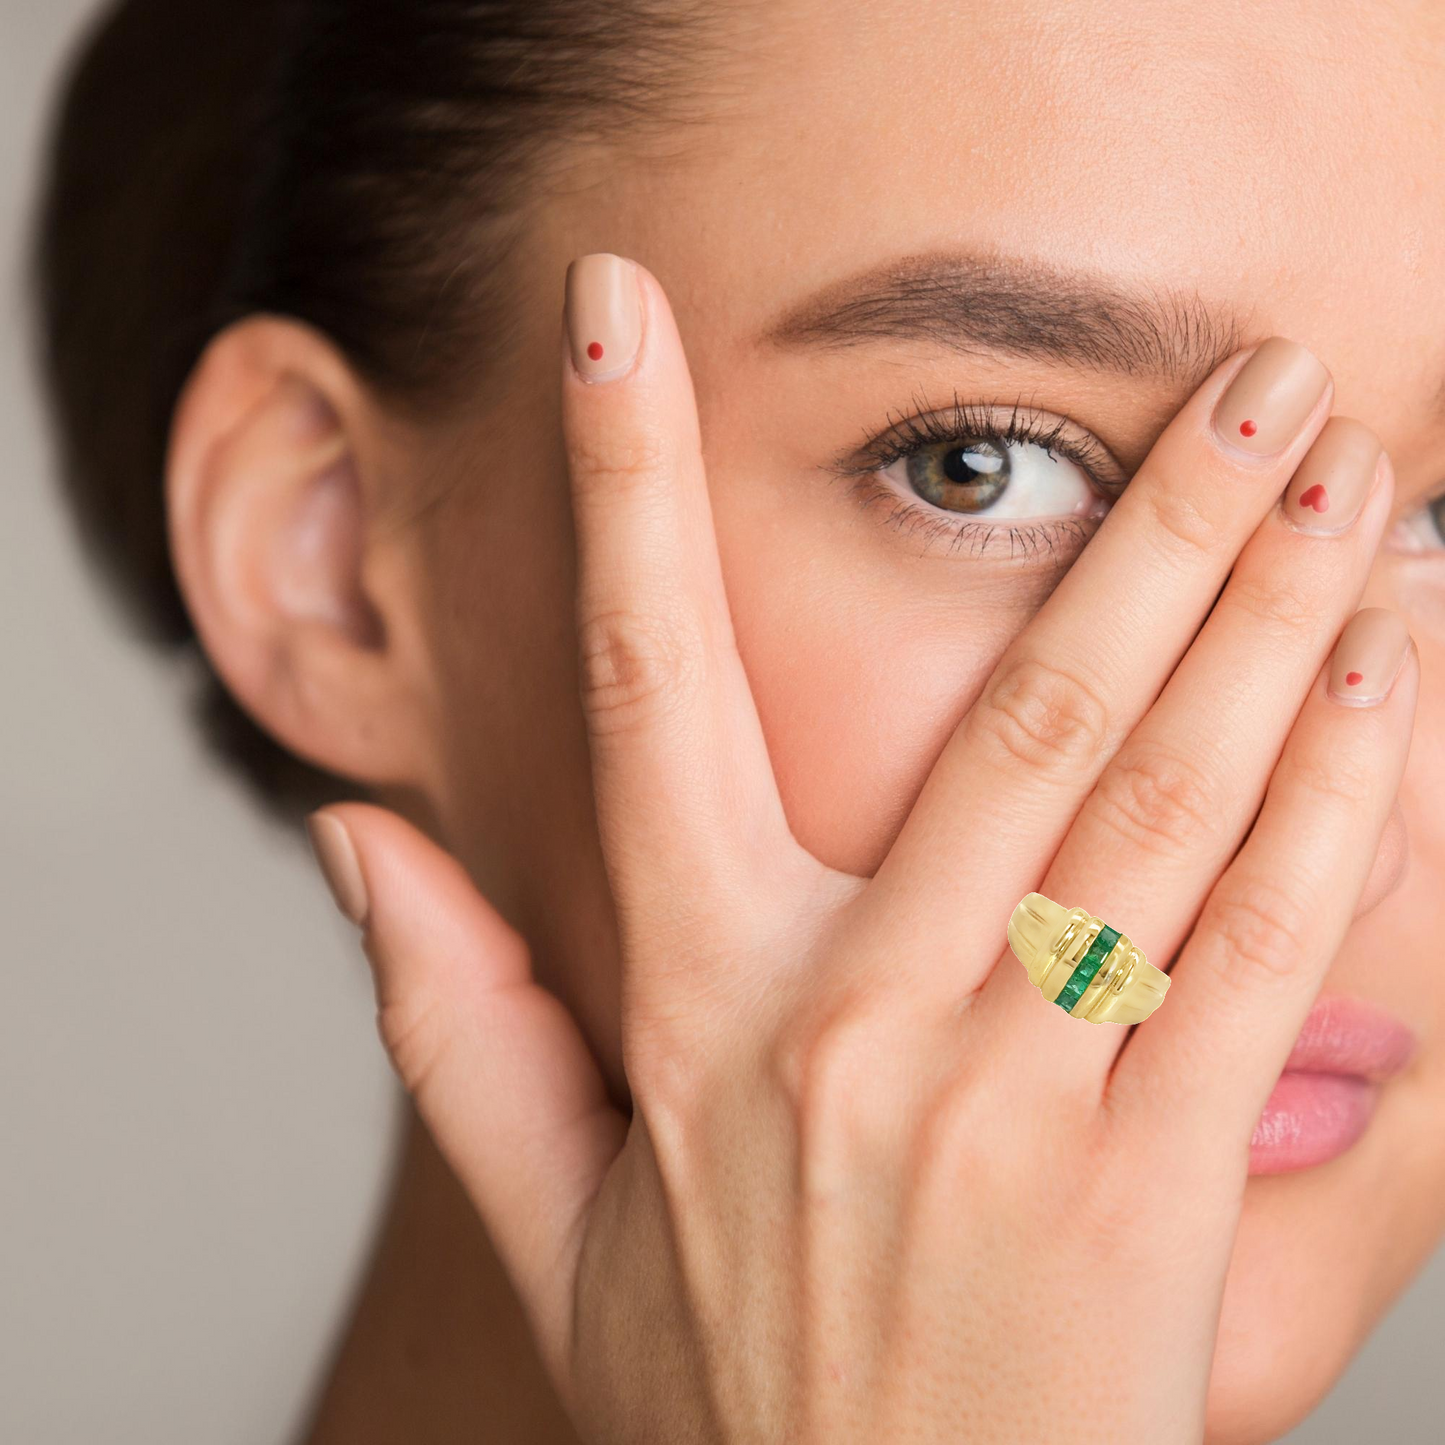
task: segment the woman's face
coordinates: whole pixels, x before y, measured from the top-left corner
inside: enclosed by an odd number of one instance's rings
[[[1384,1087],[1367,1134],[1327,1165],[1251,1177],[1224,1309],[1210,1408],[1211,1442],[1271,1439],[1311,1408],[1436,1241],[1445,1212],[1445,975],[1431,964],[1445,916],[1445,503],[1445,354],[1445,22],[1437,5],[1280,4],[1243,10],[1159,0],[1094,4],[779,1],[737,17],[731,68],[709,67],[691,98],[708,122],[565,155],[538,207],[533,243],[519,263],[526,317],[500,393],[481,398],[464,436],[437,443],[449,484],[410,528],[440,700],[434,752],[417,765],[446,838],[535,946],[538,971],[578,1012],[620,1094],[623,1089],[611,914],[592,824],[586,745],[575,685],[570,520],[557,408],[563,269],[574,255],[607,249],[642,261],[668,290],[692,365],[722,564],[739,641],[795,836],[828,865],[868,875],[886,852],[939,750],[1006,644],[1038,607],[1194,383],[1235,348],[1277,332],[1305,342],[1334,372],[1336,409],[1375,428],[1394,460],[1398,519],[1362,601],[1401,610],[1418,642],[1424,675],[1416,735],[1376,904],[1357,920],[1324,985],[1400,1014],[1421,1039],[1410,1067]],[[854,477],[836,473],[930,415],[948,437],[955,400],[973,427],[1003,426],[1019,403],[1052,438],[1005,441],[1009,489],[985,516],[941,508],[943,444],[906,463]]]

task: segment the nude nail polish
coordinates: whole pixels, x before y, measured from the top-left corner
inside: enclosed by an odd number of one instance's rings
[[[1281,499],[1282,517],[1292,528],[1311,535],[1328,536],[1346,532],[1359,515],[1378,469],[1383,448],[1377,436],[1366,425],[1345,416],[1331,416],[1306,454]]]
[[[354,845],[347,830],[341,821],[328,813],[313,813],[306,821],[307,832],[318,863],[338,908],[357,927],[364,926],[369,910],[368,893]]]
[[[1387,608],[1370,607],[1358,610],[1346,625],[1337,642],[1331,664],[1328,691],[1335,700],[1353,706],[1366,706],[1379,703],[1387,697],[1404,660],[1410,643],[1408,628],[1400,616]]]
[[[1304,347],[1285,338],[1272,336],[1260,344],[1226,389],[1215,409],[1214,424],[1219,437],[1231,446],[1257,456],[1271,456],[1288,445],[1311,415],[1330,381],[1328,370]]]
[[[606,382],[621,376],[631,367],[640,346],[642,330],[642,311],[636,269],[630,261],[610,253],[593,253],[574,260],[566,270],[565,309],[573,365],[584,382]]]

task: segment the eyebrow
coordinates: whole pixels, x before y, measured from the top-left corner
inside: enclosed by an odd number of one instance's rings
[[[844,348],[880,341],[918,341],[969,354],[993,352],[1113,372],[1197,384],[1222,360],[1245,345],[1246,323],[1236,311],[1207,304],[1196,292],[1158,287],[1130,287],[1093,273],[1059,271],[1032,260],[935,253],[893,260],[828,285],[786,311],[757,337],[760,343],[788,349],[805,347]]]

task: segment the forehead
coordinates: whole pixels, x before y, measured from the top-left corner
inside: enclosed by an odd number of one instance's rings
[[[1053,4],[959,0],[774,0],[739,10],[728,63],[702,62],[712,123],[624,168],[617,183],[631,189],[637,253],[709,280],[708,290],[747,299],[749,327],[810,290],[889,256],[959,248],[1035,259],[1198,293],[1242,313],[1257,336],[1279,329],[1312,345],[1335,371],[1340,410],[1395,402],[1412,364],[1411,406],[1439,387],[1445,326],[1445,10],[1437,1],[1387,6],[1295,0],[1257,7],[1145,0]]]

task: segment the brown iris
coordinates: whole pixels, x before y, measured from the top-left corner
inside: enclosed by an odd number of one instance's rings
[[[979,437],[920,450],[908,457],[906,468],[909,483],[922,498],[938,507],[959,512],[983,512],[993,505],[1008,487],[1011,464],[1005,447],[990,439]]]

